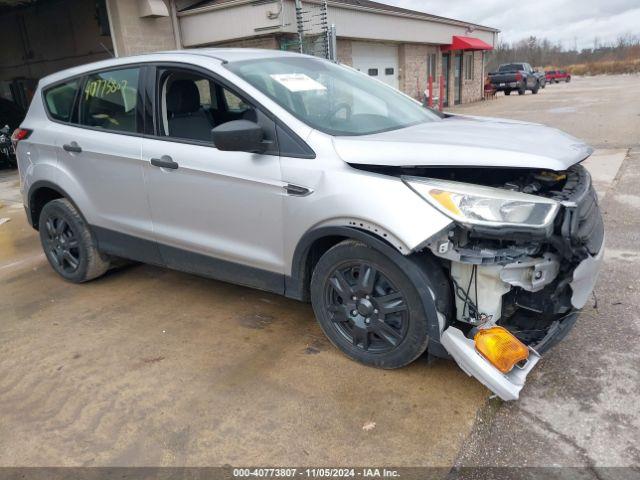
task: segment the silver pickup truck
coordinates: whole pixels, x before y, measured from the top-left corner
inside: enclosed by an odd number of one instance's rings
[[[311,302],[318,322],[332,343],[352,359],[381,368],[401,368],[424,354],[452,359],[503,399],[517,399],[526,377],[545,352],[567,334],[592,292],[604,250],[604,227],[590,176],[580,164],[593,150],[575,137],[541,125],[507,120],[436,114],[398,91],[348,67],[296,53],[243,49],[198,49],[108,60],[59,72],[41,80],[23,124],[12,134],[18,157],[22,193],[28,221],[39,233],[43,249],[53,269],[67,281],[81,283],[101,276],[121,257],[237,283]]]

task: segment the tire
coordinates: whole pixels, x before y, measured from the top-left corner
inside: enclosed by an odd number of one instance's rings
[[[518,94],[521,95],[525,95],[526,91],[526,82],[523,82],[522,86],[518,88]]]
[[[505,89],[504,94],[508,96],[509,95],[511,94],[511,90],[506,90]]]
[[[571,79],[570,77],[567,77],[565,81],[565,83],[569,83]]]
[[[532,94],[537,94],[540,88],[540,85],[538,81],[532,90]]]
[[[75,283],[80,283],[88,281],[103,275],[110,267],[109,259],[98,251],[96,241],[89,228],[75,207],[66,199],[57,199],[51,201],[44,206],[39,217],[39,231],[41,243],[45,254],[50,264],[55,271],[66,280]]]
[[[311,300],[315,315],[322,329],[331,342],[351,358],[367,365],[387,369],[400,368],[412,362],[426,351],[428,340],[428,321],[419,294],[409,277],[387,256],[359,241],[346,240],[329,249],[319,260],[314,270],[311,281]]]

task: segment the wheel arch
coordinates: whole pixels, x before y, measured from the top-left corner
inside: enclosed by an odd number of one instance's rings
[[[307,232],[298,243],[293,256],[291,275],[285,278],[285,293],[287,297],[303,301],[310,301],[309,289],[311,277],[314,268],[321,256],[332,247],[343,240],[358,240],[377,250],[398,264],[412,281],[419,294],[428,319],[428,335],[435,354],[439,353],[438,347],[442,348],[439,343],[443,320],[450,318],[452,301],[449,283],[440,263],[429,253],[421,252],[404,255],[388,241],[370,232],[349,226],[325,226]]]
[[[39,216],[44,206],[51,201],[60,198],[65,198],[73,205],[84,220],[84,216],[71,196],[60,186],[52,182],[44,180],[40,180],[33,183],[29,189],[28,194],[28,203],[27,214],[29,222],[35,230],[39,230]]]

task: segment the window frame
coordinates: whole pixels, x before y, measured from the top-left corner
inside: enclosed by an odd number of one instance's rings
[[[152,132],[146,132],[146,137],[158,140],[208,147],[219,151],[211,141],[206,141],[167,136],[162,134],[161,119],[161,93],[160,82],[164,75],[166,70],[170,69],[192,74],[200,75],[221,88],[214,88],[217,102],[223,101],[226,109],[226,100],[222,89],[226,89],[244,101],[257,112],[261,113],[273,124],[274,144],[275,149],[279,150],[275,129],[276,122],[272,114],[267,114],[264,107],[237,88],[229,87],[230,82],[222,82],[214,72],[191,64],[168,62],[154,62],[149,70],[146,87],[152,89],[149,96],[152,100],[151,111],[153,128]],[[263,155],[279,155],[279,153],[270,152]],[[262,125],[263,129],[267,127]]]
[[[468,52],[464,54],[463,68],[464,72],[464,80],[469,81],[473,81],[475,78],[475,67],[474,69],[475,57],[474,52]]]
[[[437,53],[431,52],[426,54],[426,78],[428,79],[430,75],[435,83],[437,79],[437,65],[438,61],[437,57]],[[434,60],[432,65],[431,60]]]
[[[192,63],[181,61],[167,61],[147,60],[120,64],[88,70],[61,79],[50,83],[40,89],[40,101],[42,102],[47,119],[53,123],[105,133],[176,142],[183,143],[191,143],[186,139],[178,140],[155,135],[155,120],[152,112],[155,108],[155,71],[158,66],[175,67],[195,71],[209,77],[224,87],[232,91],[238,91],[247,100],[249,105],[257,109],[273,122],[276,132],[281,129],[298,147],[299,152],[287,152],[285,156],[292,158],[315,159],[317,154],[298,134],[252,96],[233,84],[219,73]],[[91,74],[118,69],[134,68],[135,66],[141,68],[141,73],[138,84],[142,86],[138,91],[138,96],[142,98],[143,108],[141,112],[143,118],[142,131],[136,132],[113,131],[77,124],[77,119],[80,95],[77,93],[82,91],[86,78]],[[45,90],[68,82],[78,78],[81,83],[74,100],[74,110],[71,117],[75,122],[58,120],[51,117],[46,107],[46,101],[44,95]],[[215,148],[210,144],[204,145]]]
[[[77,114],[76,107],[79,95],[84,85],[84,79],[81,77],[73,77],[51,84],[42,89],[42,100],[45,112],[49,119],[61,123],[71,123]],[[67,121],[59,119],[55,119],[51,114],[47,100],[47,93],[58,87],[74,82],[74,80],[77,84],[71,104],[69,116]]]
[[[82,77],[79,89],[76,96],[74,108],[74,115],[72,115],[76,122],[70,125],[101,132],[137,136],[145,131],[144,100],[142,93],[145,86],[144,71],[145,69],[143,65],[125,65],[127,66],[110,67],[96,71],[86,72]],[[129,70],[136,68],[139,70],[136,94],[136,130],[132,131],[114,130],[82,124],[82,111],[81,107],[82,95],[86,86],[88,79],[91,75],[120,70]]]
[[[138,79],[138,87],[136,108],[139,107],[138,103],[141,99],[141,93],[145,85],[144,80],[145,67],[149,64],[142,61],[88,70],[51,83],[42,88],[40,97],[48,120],[54,123],[105,133],[142,137],[144,134],[140,132],[140,127],[137,132],[116,131],[79,124],[79,107],[81,94],[84,90],[87,78],[91,75],[98,73],[131,68],[141,68],[141,73]],[[76,79],[79,81],[79,86],[74,99],[73,110],[71,115],[69,121],[63,121],[52,118],[46,106],[45,92],[54,87],[71,81]],[[142,113],[144,119],[144,108],[137,113]]]

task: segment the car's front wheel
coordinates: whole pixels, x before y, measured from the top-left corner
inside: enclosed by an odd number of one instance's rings
[[[408,276],[387,256],[359,241],[346,240],[329,249],[318,261],[311,280],[311,298],[314,311],[321,327],[332,343],[350,357],[365,364],[383,368],[398,368],[410,363],[426,351],[428,340],[427,332],[428,322],[419,294]]]
[[[45,254],[50,264],[57,273],[67,280],[76,283],[84,282],[100,276],[108,270],[110,265],[109,259],[98,251],[96,242],[88,226],[72,203],[65,199],[57,199],[51,201],[44,206],[39,217],[39,232],[42,246]]]
[[[506,90],[505,89],[504,94],[508,96],[509,95],[511,94],[511,90]]]

